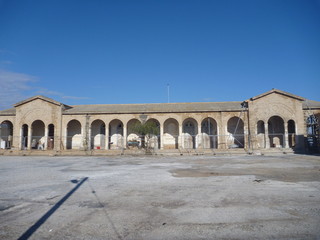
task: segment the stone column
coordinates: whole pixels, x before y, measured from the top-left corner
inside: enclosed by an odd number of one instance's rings
[[[48,144],[48,139],[49,141],[48,134],[48,126],[45,126],[45,137],[44,150],[47,150]]]
[[[282,147],[286,148],[290,148],[289,147],[288,141],[289,143],[288,138],[288,123],[286,122],[284,122],[284,126],[285,134],[284,139],[285,137],[284,142],[284,146]]]
[[[21,126],[20,130],[19,139],[19,144],[18,147],[19,145],[19,150],[23,150],[24,146],[23,145],[23,129]]]
[[[81,124],[82,128],[81,126],[81,138],[80,149],[82,146],[82,150],[86,150],[86,147],[84,145],[85,142],[88,144],[86,137],[85,130],[86,132],[85,124]]]
[[[222,127],[223,131],[223,135],[222,137],[224,145],[223,143],[222,148],[223,149],[227,149],[230,147],[228,146],[229,142],[228,142],[230,139],[230,134],[227,129],[227,125],[224,125]],[[227,122],[225,123],[227,124]]]
[[[92,138],[92,134],[91,125],[88,129],[88,141],[87,139],[88,143],[87,142],[88,146],[88,150],[91,150],[91,142],[93,141]],[[94,149],[94,146],[93,147]]]
[[[68,127],[66,127],[64,133],[64,137],[63,141],[64,143],[64,150],[68,149],[67,148],[68,138]]]
[[[198,122],[198,132],[196,136],[195,137],[196,145],[195,143],[195,148],[199,148],[200,143],[203,149],[203,138],[201,132],[201,123],[199,124]],[[209,135],[209,137],[210,140],[210,137]],[[210,132],[209,134],[210,135]],[[211,142],[209,141],[211,140],[208,141]]]
[[[160,122],[160,149],[163,149],[163,144],[164,146],[163,142],[164,130],[164,124],[161,124]]]
[[[124,123],[123,125],[123,148],[126,149],[127,143],[127,127]]]
[[[28,130],[28,140],[27,149],[30,150],[31,150],[31,144],[32,132],[32,128],[31,126]]]
[[[265,137],[265,148],[269,149],[270,147],[270,141],[268,131],[269,133],[268,128],[268,123],[265,123],[264,127],[265,125],[265,135],[264,133]]]
[[[246,125],[244,121],[244,133],[243,131],[244,137],[243,135],[244,142],[244,146],[242,146],[246,149],[248,149],[249,146],[248,141],[248,130],[247,123]]]
[[[227,136],[225,136],[226,134],[226,125],[225,127],[222,115],[222,112],[220,112],[220,117],[219,115],[220,119],[218,127],[217,125],[218,131],[218,144],[217,149],[226,149],[226,147],[227,143],[226,145]]]
[[[109,128],[106,124],[105,129],[105,149],[108,150],[109,148]]]
[[[183,138],[182,140],[183,127],[179,122],[179,129],[178,144],[178,148],[182,147],[183,143],[182,145]]]

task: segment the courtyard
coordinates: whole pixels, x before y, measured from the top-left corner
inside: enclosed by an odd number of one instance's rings
[[[177,157],[163,156],[65,157],[0,156],[0,239],[168,239],[320,239],[320,156],[290,155],[283,154],[271,156],[181,156]]]

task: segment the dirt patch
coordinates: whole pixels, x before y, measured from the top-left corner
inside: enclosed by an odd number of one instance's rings
[[[225,172],[221,172],[213,171],[209,169],[195,168],[189,168],[187,169],[175,169],[170,171],[173,177],[183,178],[188,177],[192,177],[196,178],[201,177],[206,177],[229,176],[236,176],[253,175],[262,180],[273,180],[285,182],[300,182],[319,181],[320,179],[319,168],[291,168],[287,169],[279,168],[256,168],[230,169]]]
[[[156,207],[171,209],[175,209],[183,206],[187,203],[183,201],[169,201],[167,202],[153,202],[152,201],[151,206]]]
[[[233,176],[242,175],[242,174],[224,173],[220,173],[206,170],[202,169],[177,169],[170,171],[172,175],[172,176],[177,177],[207,177],[224,176]]]
[[[101,203],[97,202],[87,201],[83,201],[85,202],[81,202],[79,205],[79,207],[94,208],[101,208],[105,207],[105,205]]]

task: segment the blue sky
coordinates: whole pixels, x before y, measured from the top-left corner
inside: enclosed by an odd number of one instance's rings
[[[0,0],[0,109],[4,109],[21,100],[34,95],[44,95],[70,105],[79,104],[154,103],[167,102],[167,84],[170,84],[170,102],[241,101],[276,88],[310,99],[320,101],[320,0],[314,0],[169,0],[145,0],[116,1],[90,0]]]

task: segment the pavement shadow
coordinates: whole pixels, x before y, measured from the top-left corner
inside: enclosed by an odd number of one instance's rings
[[[24,240],[29,239],[30,236],[44,223],[70,196],[87,180],[88,180],[88,177],[84,177],[80,182],[77,180],[71,180],[72,183],[77,183],[77,185],[70,191],[58,202],[49,210],[33,225],[17,239],[20,240]]]

